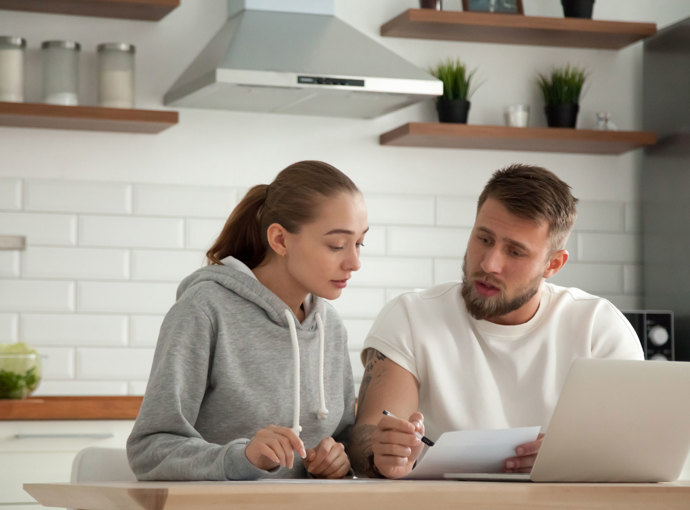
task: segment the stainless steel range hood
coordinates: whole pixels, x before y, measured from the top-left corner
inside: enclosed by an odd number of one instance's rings
[[[164,98],[164,104],[187,107],[360,118],[372,118],[443,93],[443,87],[440,81],[392,52],[334,16],[334,0],[228,0],[229,19],[167,93]]]

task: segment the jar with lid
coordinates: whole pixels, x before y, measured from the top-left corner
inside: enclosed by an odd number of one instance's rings
[[[66,105],[78,105],[79,64],[80,43],[70,41],[44,41],[42,45],[43,102],[48,103]]]
[[[24,38],[12,36],[0,36],[0,101],[17,102],[22,102],[24,99],[24,54],[26,45],[26,41]]]
[[[97,46],[99,87],[98,92],[99,104],[104,107],[123,108],[134,108],[135,72],[134,68],[135,52],[135,46],[127,43],[104,43]]]

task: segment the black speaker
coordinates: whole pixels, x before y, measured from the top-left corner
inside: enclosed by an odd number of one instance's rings
[[[671,361],[675,360],[674,332],[673,323],[673,312],[668,310],[628,310],[623,313],[635,330],[639,338],[643,348],[645,359],[650,360],[667,360]]]

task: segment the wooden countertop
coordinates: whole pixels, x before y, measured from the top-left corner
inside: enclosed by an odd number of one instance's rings
[[[0,420],[135,420],[142,400],[141,396],[47,396],[45,397],[34,397],[23,399],[0,399]]]
[[[524,510],[545,509],[572,510],[647,510],[652,509],[687,510],[690,499],[690,482],[638,484],[610,484],[573,483],[569,484],[386,480],[282,481],[228,482],[125,482],[66,484],[24,484],[23,488],[43,506],[116,510],[124,508],[146,510],[257,510],[279,508],[283,510],[316,510],[326,508],[333,510],[417,510],[421,508],[432,508],[438,510]]]

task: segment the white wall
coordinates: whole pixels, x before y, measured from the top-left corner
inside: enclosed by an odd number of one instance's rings
[[[160,320],[173,301],[177,281],[202,263],[204,253],[234,204],[251,184],[270,181],[281,168],[300,159],[324,159],[348,173],[365,193],[372,228],[363,251],[363,268],[337,304],[350,330],[353,359],[373,318],[385,301],[402,291],[458,277],[476,197],[493,170],[515,161],[547,166],[572,185],[581,202],[579,219],[569,245],[571,260],[555,281],[609,297],[618,307],[629,308],[640,305],[640,257],[638,224],[640,151],[617,156],[572,155],[523,152],[381,147],[377,136],[408,121],[435,121],[432,101],[371,120],[361,120],[180,109],[180,124],[157,135],[122,134],[0,127],[0,233],[26,234],[28,246],[25,252],[0,252],[0,342],[26,341],[47,355],[41,394],[134,394],[143,393]],[[566,62],[587,66],[591,73],[589,88],[582,102],[579,128],[593,127],[595,111],[608,110],[621,129],[641,129],[641,42],[619,51],[573,49],[384,38],[378,35],[380,25],[418,2],[411,0],[337,0],[336,15],[420,67],[427,68],[446,56],[457,56],[478,69],[483,84],[472,98],[470,124],[500,124],[503,105],[526,101],[532,108],[531,125],[545,125],[534,75]],[[137,46],[137,106],[159,110],[163,94],[225,20],[225,0],[184,0],[180,7],[158,23],[0,11],[0,33],[28,38],[28,101],[40,100],[39,45],[45,39],[73,39],[82,43],[82,99],[85,104],[95,103],[95,44],[124,40]],[[597,0],[594,18],[655,22],[661,27],[690,15],[690,3],[676,0],[629,0],[621,12],[618,0]],[[559,1],[524,0],[527,15],[562,16]],[[460,0],[445,0],[446,8],[460,10]]]

